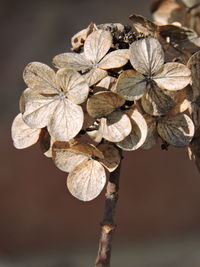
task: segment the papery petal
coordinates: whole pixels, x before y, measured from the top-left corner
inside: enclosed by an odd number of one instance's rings
[[[185,65],[178,63],[173,63],[169,62],[169,63],[164,64],[163,68],[156,74],[153,77],[153,79],[156,83],[161,89],[174,90],[176,90],[174,91],[182,89],[185,87],[190,83],[191,79],[191,73],[189,69]]]
[[[89,201],[97,197],[101,192],[106,182],[106,176],[104,168],[98,161],[94,160],[89,160],[84,162],[83,162],[74,168],[72,172],[68,175],[67,182],[67,186],[69,190],[72,195],[80,200],[85,201]]]
[[[84,45],[84,54],[86,58],[94,63],[98,63],[106,54],[110,48],[112,44],[112,37],[110,32],[109,31],[97,30],[90,34],[87,38]]]
[[[147,124],[144,118],[140,112],[135,108],[128,111],[127,114],[128,114],[132,124],[132,130],[130,134],[122,141],[118,143],[117,142],[117,146],[124,150],[131,151],[131,150],[135,150],[142,146],[144,143],[146,139],[147,135]]]
[[[95,89],[104,89],[109,90],[114,92],[115,90],[117,79],[117,78],[111,76],[107,76],[101,80],[97,85],[96,83]]]
[[[174,100],[174,104],[175,103],[174,107],[170,110],[169,115],[176,115],[185,111],[191,106],[191,100],[190,91],[191,89],[188,85],[187,87],[181,90],[177,91],[167,91],[170,93],[169,96],[171,93]]]
[[[129,48],[130,54],[130,61],[135,70],[143,74],[150,75],[151,75],[157,72],[161,67],[164,63],[164,53],[160,44],[158,40],[151,37],[141,39],[134,42],[130,45],[130,50]]]
[[[158,85],[152,83],[149,87],[147,91],[144,95],[141,100],[142,106],[145,112],[151,115],[156,116],[164,115],[166,114],[174,107],[175,103],[173,99],[173,98],[166,94],[164,90],[163,90],[156,86]]]
[[[98,82],[107,76],[107,71],[96,67],[97,68],[94,68],[87,72],[83,74],[84,79],[85,79],[89,86],[91,86]]]
[[[129,58],[129,50],[127,49],[123,49],[119,50],[113,51],[108,54],[99,62],[98,67],[104,69],[108,69],[119,68],[123,66],[128,62]]]
[[[77,71],[84,71],[88,70],[92,68],[92,62],[87,59],[86,58],[82,52],[82,54],[74,53],[63,53],[54,57],[52,63],[58,68],[62,68],[73,69]]]
[[[52,148],[53,144],[56,140],[51,136],[49,134],[46,128],[42,128],[44,129],[41,129],[40,137],[39,139],[40,147],[42,151],[46,157],[51,158],[52,156]]]
[[[22,115],[20,112],[15,118],[12,124],[11,131],[11,133],[13,141],[13,145],[18,149],[22,149],[30,146],[34,144],[38,141],[40,134],[41,129],[33,129],[28,126],[24,121],[22,117]]]
[[[114,111],[106,118],[102,118],[100,124],[99,131],[105,139],[111,142],[119,142],[123,140],[124,138],[130,134],[132,128],[130,119],[129,118],[127,115],[120,111]]]
[[[141,98],[145,92],[146,88],[146,83],[145,79],[143,75],[133,70],[129,70],[122,72],[119,77],[117,82],[115,91],[119,94],[123,96],[126,100],[131,100],[129,101],[136,100],[137,100]]]
[[[59,70],[56,75],[56,80],[58,87],[62,89],[64,92],[66,97],[72,102],[76,104],[80,104],[84,102],[87,98],[89,91],[89,87],[85,80],[77,71],[63,68]]]
[[[91,131],[87,131],[87,133],[92,140],[97,143],[100,143],[101,142],[103,137],[102,133],[98,130],[95,130]]]
[[[192,121],[187,115],[183,114],[179,114],[175,116],[166,116],[159,120],[157,125],[157,129],[160,136],[168,143],[174,146],[181,147],[188,146],[193,137],[194,133],[194,125]]]
[[[32,89],[39,89],[45,93],[53,93],[56,91],[55,86],[55,71],[45,64],[38,62],[30,62],[25,68],[23,74],[23,78],[28,87]]]
[[[120,154],[118,149],[116,148],[111,144],[100,144],[99,146],[98,144],[98,149],[103,152],[104,158],[105,159],[102,159],[98,162],[101,162],[106,169],[108,169],[109,172],[113,172],[118,166],[120,164],[121,158]]]
[[[83,112],[81,107],[71,102],[67,99],[64,99],[59,101],[59,103],[55,109],[48,124],[48,130],[50,134],[51,135],[58,141],[68,141],[77,135],[81,129],[83,124]]]
[[[147,114],[145,114],[144,117],[147,124],[147,135],[146,139],[144,143],[141,147],[142,149],[146,150],[150,149],[156,144],[158,137],[157,130],[156,126],[157,126],[155,118]]]
[[[94,117],[95,118],[100,118],[106,116],[111,113],[116,109],[120,107],[125,103],[125,99],[118,95],[118,94],[111,92],[99,92],[90,97],[87,102],[87,110],[90,116]]]

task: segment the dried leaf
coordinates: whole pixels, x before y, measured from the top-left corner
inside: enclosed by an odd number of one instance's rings
[[[121,95],[127,100],[133,101],[131,100],[136,100],[140,99],[145,92],[146,88],[146,84],[145,77],[141,74],[133,70],[126,70],[128,71],[123,71],[120,75],[117,81],[116,88],[116,92]]]
[[[101,30],[97,30],[90,34],[87,38],[84,45],[84,54],[87,59],[94,63],[96,63],[100,61],[106,54],[110,48],[112,44],[112,37],[110,32]]]
[[[108,54],[99,62],[98,67],[107,70],[105,69],[110,69],[119,68],[123,66],[128,62],[129,58],[129,50],[127,49],[123,49],[119,50],[113,51]]]
[[[11,131],[11,133],[13,141],[13,145],[18,149],[22,149],[30,146],[34,144],[38,141],[40,133],[40,129],[33,129],[28,126],[23,120],[22,115],[20,112],[15,118],[12,124]]]
[[[79,164],[79,165],[74,168],[72,172],[68,175],[67,182],[67,186],[69,190],[72,195],[80,200],[85,201],[89,201],[97,197],[101,192],[106,182],[106,176],[104,168],[98,161],[93,160],[89,160]]]
[[[128,136],[122,141],[118,143],[117,142],[117,146],[124,150],[129,150],[127,151],[135,150],[142,146],[144,143],[146,139],[147,135],[147,124],[144,118],[141,113],[136,109],[138,108],[133,108],[135,109],[130,109],[127,113],[129,116],[131,120],[132,126],[132,130],[129,136]]]
[[[183,114],[179,114],[175,116],[166,116],[162,118],[158,121],[157,129],[160,136],[168,143],[174,146],[181,147],[188,146],[193,137],[194,133],[194,125],[192,121],[187,115]]]
[[[156,124],[157,126],[155,118],[147,114],[145,114],[144,117],[147,124],[148,129],[147,130],[147,135],[146,139],[144,143],[141,147],[142,149],[146,150],[150,149],[156,144],[158,136],[157,133]]]
[[[171,63],[166,63],[158,73],[154,75],[153,79],[156,83],[161,89],[174,90],[176,90],[174,91],[182,89],[185,87],[190,83],[191,79],[191,73],[189,69],[184,65],[179,63],[173,63],[169,62]]]
[[[130,120],[128,116],[120,111],[115,111],[106,117],[108,118],[102,118],[100,122],[99,132],[105,139],[111,142],[119,142],[123,140],[124,138],[130,134],[132,128]]]
[[[143,74],[149,75],[150,74],[151,75],[157,72],[161,67],[164,63],[164,53],[160,44],[158,40],[151,37],[146,38],[138,40],[134,42],[130,45],[130,61],[135,70]]]
[[[119,153],[118,149],[116,149],[113,145],[109,144],[100,144],[98,147],[99,150],[102,151],[103,155],[104,155],[104,159],[100,160],[104,167],[108,169],[109,172],[113,172],[118,166],[121,160],[121,157]]]
[[[117,94],[112,92],[100,92],[95,94],[87,100],[87,110],[90,116],[94,117],[95,118],[99,118],[104,117],[108,115],[118,108],[122,106],[125,102],[124,98],[123,98]]]

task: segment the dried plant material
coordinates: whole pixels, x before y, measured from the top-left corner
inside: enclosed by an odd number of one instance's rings
[[[141,147],[142,149],[147,150],[152,148],[156,143],[158,138],[156,126],[157,126],[156,119],[153,117],[147,114],[145,114],[144,117],[147,124],[147,136],[145,141]]]
[[[158,121],[157,128],[158,132],[162,139],[166,141],[168,143],[174,146],[181,147],[188,146],[193,137],[194,133],[194,125],[192,121],[187,115],[183,114],[179,114],[175,116],[166,116],[162,118]]]
[[[53,154],[53,160],[56,166],[63,171],[67,172],[71,172],[77,165],[92,158],[92,157],[100,159],[104,158],[103,154],[95,147],[91,145],[87,144],[79,144],[71,146],[68,142],[55,142],[52,149],[53,151],[52,156]]]
[[[192,82],[192,83],[193,101],[197,101],[200,95],[200,51],[197,52],[191,56],[187,64],[188,68],[191,70]]]
[[[71,39],[72,49],[73,51],[77,51],[83,46],[86,39],[89,35],[90,34],[94,31],[97,30],[97,26],[93,23],[90,23],[90,24],[87,28],[80,31],[74,35]]]
[[[191,94],[190,86],[188,86],[182,90],[178,91],[170,91],[170,95],[171,93],[174,100],[175,105],[174,106],[170,111],[169,114],[170,115],[174,116],[185,111],[190,108],[191,104],[191,98],[190,94]]]
[[[87,131],[87,133],[92,140],[97,143],[100,143],[101,142],[103,137],[102,133],[98,130],[94,130],[90,131]]]
[[[132,14],[129,18],[133,23],[134,28],[140,33],[142,33],[146,36],[150,36],[155,37],[157,36],[157,25],[152,22],[146,18],[140,15],[134,14]]]
[[[117,80],[116,78],[111,76],[108,76],[104,78],[95,86],[95,91],[98,91],[98,89],[105,90],[107,90],[115,92],[115,88]]]
[[[28,126],[24,121],[20,112],[15,118],[12,124],[11,133],[13,141],[13,144],[17,149],[21,149],[26,148],[33,145],[34,144],[38,141],[40,134],[40,129],[33,129]]]
[[[191,158],[189,158],[195,160],[195,162],[199,172],[200,172],[200,127],[198,127],[195,132],[194,138],[192,140],[189,148],[191,153]]]
[[[140,99],[144,93],[146,89],[146,83],[145,79],[143,75],[134,70],[126,70],[121,73],[117,81],[116,88],[116,92],[124,97],[126,100],[130,100],[131,101]]]
[[[127,113],[128,114],[132,124],[132,130],[130,134],[122,141],[118,143],[117,142],[117,146],[124,150],[131,151],[131,150],[135,150],[142,146],[144,143],[146,139],[147,135],[147,124],[144,118],[137,108],[132,108],[134,109],[130,109]]]
[[[41,129],[39,141],[40,143],[40,147],[42,151],[46,157],[51,158],[52,156],[52,147],[54,143],[56,140],[51,136],[50,135],[47,130],[48,129],[45,128]]]
[[[104,117],[108,115],[120,107],[125,103],[125,99],[113,92],[100,92],[95,94],[87,100],[87,110],[90,116],[91,116],[95,118],[99,118]]]
[[[24,79],[27,80],[35,87],[27,92],[24,98],[25,111],[23,115],[24,120],[31,128],[42,128],[46,126],[51,136],[52,136],[59,141],[68,141],[78,134],[82,127],[83,123],[83,113],[82,109],[78,104],[82,103],[86,100],[89,90],[89,88],[85,81],[80,74],[73,70],[65,69],[60,69],[57,73],[53,75],[53,79],[46,80],[47,76],[44,77],[45,81],[43,82],[42,77],[45,67],[41,63],[39,64],[34,62],[29,64],[24,73]],[[36,76],[36,83],[34,82],[30,82],[30,76],[34,80]],[[48,89],[47,87],[43,89],[43,85],[48,84]],[[41,87],[39,87],[39,82],[41,79]],[[40,71],[40,66],[41,68],[41,74]]]
[[[111,144],[105,144],[107,143],[98,145],[98,149],[103,153],[104,157],[104,158],[100,160],[101,164],[107,169],[110,171],[108,172],[113,172],[118,166],[121,160],[121,157],[119,153],[119,150],[116,148]]]
[[[68,175],[67,182],[67,186],[71,194],[78,199],[84,201],[88,201],[92,200],[98,196],[101,192],[106,182],[106,176],[104,168],[98,161],[92,159],[85,162],[80,163],[79,165],[74,168],[72,172]]]
[[[198,4],[198,0],[177,0],[177,2],[183,5],[188,8],[190,8],[197,4]]]
[[[84,51],[82,54],[70,53],[65,53],[58,55],[53,59],[53,63],[56,67],[61,68],[71,68],[75,70],[85,72],[84,77],[90,86],[98,82],[102,79],[107,76],[107,69],[113,68],[117,68],[121,67],[127,63],[129,58],[128,55],[128,50],[124,49],[119,51],[114,51],[108,54],[107,54],[112,44],[112,37],[109,31],[98,30],[93,32],[89,35],[85,41],[84,46]]]
[[[102,137],[111,142],[119,142],[123,140],[124,138],[130,134],[132,128],[130,120],[128,116],[121,111],[114,111],[105,118],[101,118],[100,122],[99,131],[102,136]]]
[[[172,90],[178,90],[182,89],[188,85],[190,83],[191,79],[191,73],[189,69],[184,65],[179,63],[170,63],[172,62],[164,64],[163,68],[158,71],[154,76],[154,78],[153,78],[156,83],[161,89]]]

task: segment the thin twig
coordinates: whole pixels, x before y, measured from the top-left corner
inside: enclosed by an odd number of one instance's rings
[[[121,163],[120,163],[116,170],[110,174],[109,180],[107,186],[105,198],[105,204],[103,220],[101,224],[101,232],[99,242],[99,248],[97,257],[95,267],[108,267],[110,266],[110,262],[112,245],[113,236],[116,228],[116,225],[114,221],[114,217],[118,198],[120,171]]]

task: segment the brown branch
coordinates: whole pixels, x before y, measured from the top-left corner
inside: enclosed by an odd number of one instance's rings
[[[116,225],[114,221],[114,217],[118,198],[120,171],[121,163],[120,163],[116,170],[110,174],[109,180],[107,186],[105,198],[105,204],[103,220],[101,224],[101,232],[99,242],[99,248],[97,257],[95,265],[95,267],[108,267],[110,266],[110,262],[112,245],[113,236],[116,228]]]

